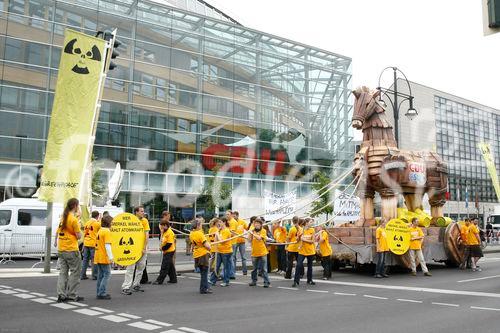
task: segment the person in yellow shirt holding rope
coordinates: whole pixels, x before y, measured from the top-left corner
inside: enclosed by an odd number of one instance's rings
[[[257,280],[258,272],[260,272],[263,278],[264,282],[264,288],[269,288],[270,284],[267,268],[267,256],[268,252],[266,244],[267,237],[267,233],[262,227],[262,221],[259,217],[253,222],[254,228],[249,234],[249,240],[252,246],[252,254],[251,252],[253,269],[251,273],[252,282],[248,286],[256,286]]]
[[[247,269],[245,252],[246,240],[243,236],[248,227],[247,223],[242,219],[239,218],[239,211],[233,211],[233,215],[236,222],[236,228],[235,233],[242,236],[236,239],[235,244],[233,244],[233,267],[236,268],[237,260],[237,256],[238,252],[240,253],[242,265],[242,271],[243,275],[247,275]]]
[[[297,265],[295,272],[293,287],[297,287],[300,283],[301,273],[304,269],[304,260],[307,259],[307,285],[316,285],[312,278],[313,262],[316,253],[315,249],[314,238],[315,231],[313,227],[313,219],[307,218],[304,226],[302,234],[299,234],[300,245],[299,247]]]
[[[293,226],[290,229],[286,241],[287,243],[291,243],[287,247],[287,266],[285,274],[285,279],[292,279],[292,275],[293,261],[297,261],[299,244],[298,243],[297,233],[302,231],[299,225],[299,217],[295,215],[292,219]]]
[[[224,267],[223,272],[223,282],[221,285],[223,288],[229,286],[229,282],[231,274],[231,265],[232,247],[231,232],[229,228],[229,222],[226,217],[222,217],[218,225],[219,231],[216,235],[216,239],[218,254],[217,260],[221,262]],[[216,285],[216,279],[213,274],[211,280],[212,285]]]
[[[177,283],[177,276],[174,261],[174,257],[176,250],[176,236],[173,231],[170,225],[169,219],[164,217],[160,222],[160,226],[162,233],[162,238],[160,246],[160,250],[163,254],[159,275],[153,284],[158,285],[162,285],[167,275],[170,277],[168,283],[172,284]]]
[[[321,264],[323,268],[323,280],[329,280],[332,275],[331,258],[332,252],[332,248],[329,242],[329,237],[327,231],[321,226],[316,226],[316,237],[318,244],[319,252],[321,259]]]
[[[94,264],[93,261],[96,245],[96,240],[97,234],[101,226],[100,219],[100,213],[97,211],[93,211],[91,214],[91,219],[85,223],[84,230],[84,235],[82,269],[80,277],[81,280],[87,280],[88,278],[86,274],[87,268],[91,263],[92,266],[92,279],[97,281],[97,265]]]
[[[209,254],[211,247],[206,237],[203,232],[202,227],[202,221],[198,219],[194,219],[192,223],[192,231],[190,234],[190,240],[193,247],[193,257],[195,261],[195,267],[199,268],[201,277],[200,282],[200,289],[199,287],[200,294],[211,294],[213,290],[209,289],[208,278]]]
[[[385,230],[386,220],[383,218],[381,218],[379,227],[376,230],[376,242],[377,258],[376,267],[375,278],[379,278],[388,277],[388,276],[385,272],[385,262],[389,252],[389,248],[387,242],[386,234]]]
[[[220,268],[220,264],[217,260],[217,244],[213,244],[216,240],[216,235],[219,231],[218,227],[219,219],[214,218],[209,221],[210,229],[209,227],[207,238],[211,246],[210,252],[209,271],[211,275],[215,275],[215,280],[217,280],[219,275]]]
[[[282,222],[278,221],[274,226],[273,236],[278,245],[276,245],[277,256],[278,266],[278,274],[286,271],[286,252],[284,244],[280,245],[280,243],[286,243],[287,239],[287,233],[286,229],[282,226]]]
[[[431,276],[426,265],[425,259],[423,255],[422,248],[422,244],[424,237],[424,233],[418,225],[418,218],[413,218],[411,223],[410,232],[411,237],[410,240],[410,246],[409,250],[411,265],[412,275],[415,276],[417,275],[416,270],[416,257],[419,259],[420,265],[425,276]]]

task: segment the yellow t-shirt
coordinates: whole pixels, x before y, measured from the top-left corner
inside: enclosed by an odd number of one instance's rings
[[[248,227],[247,223],[244,220],[240,219],[237,221],[236,232],[239,235],[243,235],[245,231]],[[243,237],[239,237],[236,239],[236,243],[241,244],[241,243],[245,243],[246,239]]]
[[[191,232],[189,237],[192,244],[194,244],[193,257],[194,258],[198,258],[208,254],[208,250],[205,248],[204,244],[207,240],[207,239],[202,230],[196,230]]]
[[[385,252],[389,251],[386,235],[385,228],[379,227],[376,230],[376,239],[378,240],[377,247],[377,252]]]
[[[100,222],[94,219],[91,219],[85,224],[84,229],[84,246],[89,247],[95,247],[96,245],[96,237],[99,230],[101,226]]]
[[[166,232],[163,233],[162,238],[161,247],[165,246],[168,243],[172,243],[172,245],[165,251],[161,251],[165,254],[166,253],[175,252],[176,248],[176,236],[170,227]]]
[[[254,231],[251,233],[256,234],[263,238],[261,240],[257,240],[254,235],[252,239],[252,247],[251,256],[254,257],[259,257],[264,256],[268,254],[268,250],[266,246],[266,242],[267,238],[266,230],[262,229],[258,232]]]
[[[144,229],[144,232],[149,232],[150,230],[150,228],[148,220],[145,218],[144,218],[140,219],[140,220]]]
[[[112,239],[111,232],[109,228],[100,228],[100,229],[96,237],[96,247],[94,257],[94,264],[109,264],[111,263],[109,259],[106,251],[105,244],[112,244]]]
[[[316,253],[315,248],[314,242],[310,243],[302,240],[313,240],[314,235],[315,231],[314,228],[310,227],[306,229],[305,229],[302,235],[302,239],[300,247],[298,253],[304,256],[314,255]]]
[[[461,239],[464,244],[464,245],[468,245],[467,239],[468,229],[469,231],[469,226],[465,225],[460,226],[460,233]]]
[[[332,252],[332,248],[329,242],[329,238],[328,233],[324,230],[322,230],[320,236],[320,242],[319,247],[320,253],[322,257],[331,256]]]
[[[301,227],[292,226],[289,231],[288,236],[288,241],[291,243],[297,242],[297,236],[298,228],[300,228]],[[287,251],[290,252],[298,252],[299,247],[299,243],[294,243],[296,244],[289,244],[287,248]]]
[[[417,227],[414,228],[412,227],[409,228],[410,232],[411,238],[421,237],[425,235],[424,234],[421,228]],[[413,250],[420,250],[422,247],[422,240],[411,240],[410,243],[410,249]]]
[[[223,241],[225,242],[218,243],[218,252],[224,254],[229,254],[233,252],[232,249],[232,241]],[[225,240],[231,238],[231,233],[229,229],[225,228],[219,232],[221,240]]]
[[[75,234],[81,231],[80,226],[78,220],[74,215],[70,213],[67,219],[66,227],[63,231],[61,228],[62,220],[57,230],[58,238],[58,251],[65,252],[79,251],[78,240]]]
[[[231,218],[231,220],[229,220],[229,228],[230,232],[236,232],[238,223],[237,222],[234,218]],[[235,238],[230,241],[231,244],[236,244],[237,239]],[[231,233],[231,237],[233,237],[235,235]]]
[[[287,234],[286,229],[283,227],[277,227],[274,231],[273,235],[276,242],[280,243],[284,243],[286,242]]]
[[[467,238],[467,245],[479,245],[479,242],[476,236],[476,234],[479,234],[479,231],[476,225],[472,224],[471,224],[468,229]]]
[[[211,253],[215,253],[218,252],[217,248],[217,244],[212,244],[216,241],[216,237],[215,234],[220,230],[215,226],[213,226],[209,229],[208,234],[208,239],[211,244]]]

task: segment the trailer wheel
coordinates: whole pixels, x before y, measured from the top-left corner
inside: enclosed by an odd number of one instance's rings
[[[459,265],[455,262],[452,260],[449,259],[444,261],[445,265],[450,268],[457,268]]]

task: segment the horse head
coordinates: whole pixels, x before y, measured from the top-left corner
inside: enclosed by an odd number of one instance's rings
[[[365,122],[369,120],[371,116],[375,113],[381,113],[385,111],[383,107],[379,104],[378,99],[380,92],[379,90],[372,90],[365,86],[358,88],[352,92],[355,97],[354,110],[352,120],[352,126],[356,129],[362,129]]]

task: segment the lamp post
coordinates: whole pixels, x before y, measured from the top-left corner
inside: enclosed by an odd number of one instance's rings
[[[411,86],[405,74],[401,70],[396,67],[387,67],[382,70],[379,76],[378,81],[378,85],[377,90],[381,91],[380,92],[379,99],[379,104],[386,108],[387,106],[381,97],[385,96],[389,101],[393,109],[394,117],[394,121],[395,137],[396,143],[399,148],[399,111],[402,105],[405,101],[409,101],[409,107],[405,115],[411,120],[417,116],[418,114],[417,110],[414,108],[413,103],[414,96],[412,95]],[[393,89],[386,88],[382,88],[380,85],[381,78],[384,73],[387,69],[392,69],[393,73]],[[398,90],[398,74],[401,74],[408,87],[409,94],[403,93]]]
[[[24,139],[27,139],[27,136],[25,135],[16,135],[16,136],[19,140],[19,163],[23,162],[22,161],[22,148],[23,144],[22,144]]]

